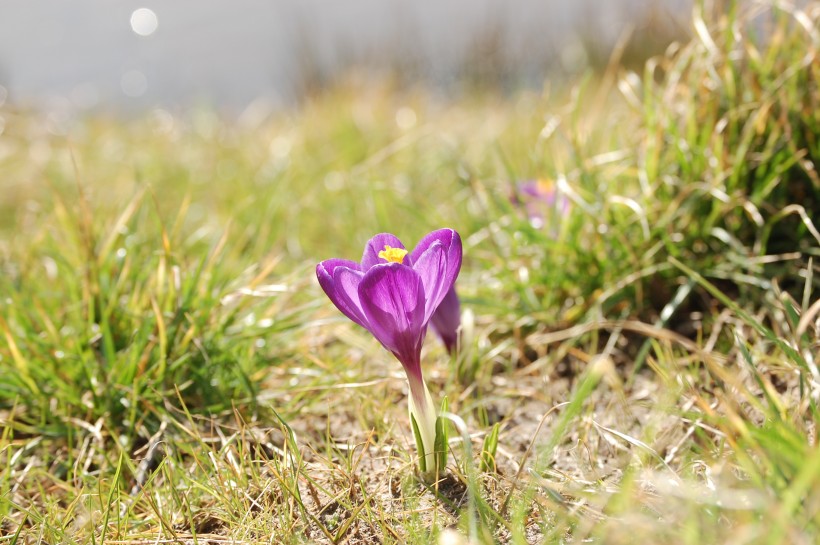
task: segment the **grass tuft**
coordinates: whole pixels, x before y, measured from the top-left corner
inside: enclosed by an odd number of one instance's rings
[[[203,110],[182,119],[160,113],[129,121],[89,117],[64,136],[50,134],[37,113],[0,107],[0,190],[0,543],[419,543],[815,543],[820,532],[820,457],[817,445],[820,326],[820,223],[818,44],[820,5],[737,1],[693,9],[691,41],[674,45],[636,72],[617,63],[549,92],[503,96],[477,93],[453,102],[420,89],[342,84],[292,110],[240,127]],[[458,286],[464,313],[459,352],[453,358],[431,337],[424,350],[424,373],[435,398],[446,399],[451,425],[446,469],[433,484],[417,478],[403,373],[385,350],[328,304],[313,279],[315,262],[334,256],[355,257],[372,233],[391,230],[410,242],[443,225],[461,232],[466,256]],[[527,198],[519,182],[534,179],[561,196],[560,205]]]

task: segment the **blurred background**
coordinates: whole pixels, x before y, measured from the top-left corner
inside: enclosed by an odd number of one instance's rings
[[[691,0],[506,0],[419,0],[411,3],[398,0],[235,0],[229,3],[207,0],[148,1],[62,0],[5,0],[0,8],[0,100],[17,107],[43,109],[67,119],[90,112],[132,114],[159,107],[177,113],[193,106],[207,106],[232,117],[248,110],[267,111],[289,106],[353,73],[393,78],[399,85],[412,85],[421,81],[444,93],[459,93],[481,85],[507,90],[542,86],[546,77],[558,78],[605,65],[615,47],[622,63],[636,65],[686,34]]]

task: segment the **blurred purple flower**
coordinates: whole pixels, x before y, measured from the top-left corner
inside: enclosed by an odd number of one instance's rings
[[[541,179],[533,179],[516,183],[515,191],[510,199],[513,205],[523,206],[531,225],[536,228],[543,228],[545,224],[550,218],[554,218],[556,214],[560,217],[566,216],[570,208],[570,202],[568,198],[555,188],[554,183]]]
[[[432,317],[430,324],[442,341],[450,354],[455,354],[458,343],[458,331],[461,325],[461,316],[460,301],[453,285],[447,293]]]
[[[372,333],[376,339],[398,359],[404,368],[410,387],[410,414],[417,424],[423,444],[417,446],[424,456],[420,461],[421,467],[433,467],[436,410],[423,379],[420,362],[422,344],[431,318],[451,289],[460,270],[462,255],[461,238],[453,229],[441,229],[426,235],[411,252],[407,251],[399,239],[391,234],[379,234],[368,240],[360,263],[341,259],[329,259],[318,264],[316,270],[318,280],[325,293],[343,314]]]

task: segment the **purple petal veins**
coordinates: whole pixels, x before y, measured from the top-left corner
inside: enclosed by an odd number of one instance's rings
[[[460,269],[462,258],[462,246],[460,237],[457,232],[451,229],[441,229],[432,232],[425,236],[408,256],[411,263],[415,263],[426,250],[436,242],[440,242],[444,249],[447,262],[447,271],[448,281],[452,284],[457,276]]]
[[[330,259],[317,264],[317,277],[322,288],[337,308],[355,323],[367,328],[367,323],[360,305],[358,298],[357,286],[364,274],[360,269],[359,264],[351,261],[339,259]]]
[[[413,269],[418,273],[422,280],[425,294],[425,313],[424,322],[427,323],[441,302],[449,288],[446,284],[447,280],[447,263],[444,248],[440,242],[436,241],[414,261]]]
[[[384,346],[394,354],[405,367],[406,371],[421,376],[420,363],[421,346],[425,335],[425,311],[424,288],[421,277],[411,268],[405,265],[396,263],[388,263],[371,268],[359,284],[359,298],[371,332]]]

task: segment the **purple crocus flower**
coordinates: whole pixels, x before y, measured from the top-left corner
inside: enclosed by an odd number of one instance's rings
[[[553,216],[555,212],[560,216],[564,216],[569,212],[570,204],[569,199],[555,188],[553,183],[542,179],[534,179],[516,183],[515,191],[510,200],[515,205],[523,205],[530,223],[534,228],[543,228],[549,216]]]
[[[461,315],[460,302],[454,286],[453,285],[447,293],[432,317],[430,324],[441,339],[450,355],[456,353],[458,342],[458,331],[461,325]]]
[[[420,361],[422,345],[430,319],[451,289],[460,270],[462,258],[461,238],[453,229],[441,229],[426,235],[412,251],[408,252],[398,238],[391,234],[379,234],[368,240],[360,263],[342,259],[329,259],[318,264],[316,271],[320,285],[337,308],[350,319],[372,333],[376,339],[396,357],[404,368],[410,387],[409,410],[419,432],[421,443],[417,442],[422,470],[433,467],[436,416],[436,409],[423,379]]]

